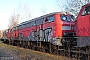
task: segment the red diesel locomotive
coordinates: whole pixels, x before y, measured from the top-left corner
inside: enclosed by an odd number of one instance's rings
[[[80,47],[84,47],[90,44],[90,3],[88,4],[87,4],[81,7],[83,8],[81,9],[76,20],[76,34],[78,37],[77,44],[78,42],[77,46]]]
[[[42,49],[46,50],[50,49],[51,44],[52,45],[56,47],[55,50],[58,50],[58,47],[57,46],[61,47],[62,45],[62,38],[66,36],[67,36],[71,37],[74,33],[75,35],[75,22],[74,24],[75,17],[73,15],[60,12],[53,12],[55,13],[51,13],[37,18],[27,21],[21,23],[11,29],[9,29],[4,32],[4,37],[6,38],[7,36],[7,39],[5,41],[9,42],[11,44],[22,45],[26,47],[27,46],[34,49],[34,48],[41,47],[40,49]]]

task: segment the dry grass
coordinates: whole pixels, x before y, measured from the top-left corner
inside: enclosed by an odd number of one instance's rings
[[[16,53],[20,56],[19,57],[24,59],[25,60],[64,60],[62,56],[58,56],[47,53],[40,52],[38,51],[34,51],[30,49],[27,49],[15,46],[8,45],[0,42],[0,47],[4,48],[5,49],[12,50],[10,51],[18,52]]]

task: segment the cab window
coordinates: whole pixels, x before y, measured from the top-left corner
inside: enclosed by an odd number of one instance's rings
[[[66,21],[70,21],[70,19],[68,15],[63,15],[65,14],[61,15],[60,16],[61,20]]]
[[[75,17],[72,15],[71,14],[70,19],[74,22],[75,21]]]
[[[83,11],[82,13],[83,17],[85,15],[89,15],[90,13],[90,6],[86,6]]]
[[[54,20],[54,16],[50,16],[46,18],[45,21],[46,22],[53,22]]]

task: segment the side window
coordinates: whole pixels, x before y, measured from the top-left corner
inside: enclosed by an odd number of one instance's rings
[[[35,26],[35,24],[36,26],[35,21],[31,21],[33,22],[30,22],[30,26]]]
[[[19,26],[17,26],[17,30],[19,30]]]
[[[22,29],[22,25],[21,26],[20,24],[19,29]]]
[[[45,21],[46,22],[50,22],[54,21],[54,16],[50,16],[46,18]]]
[[[26,28],[26,24],[24,24],[24,28]]]
[[[26,27],[31,27],[32,26],[32,22],[28,22],[27,24],[26,22]]]
[[[34,20],[33,22],[33,26],[35,26],[36,25]]]
[[[18,29],[20,29],[20,26],[18,26]]]
[[[23,23],[22,28],[26,28],[26,24],[24,24]]]
[[[49,16],[50,22],[54,21],[54,16],[50,16],[50,18]]]
[[[19,30],[22,26],[23,29],[23,24],[19,27]]]
[[[82,14],[82,15],[86,15],[90,14],[90,6],[86,6],[83,11]]]
[[[43,23],[44,19],[42,18],[43,19],[36,20],[36,25],[44,24]]]
[[[30,27],[29,22],[28,24],[27,22],[26,27]]]
[[[29,23],[31,28],[32,25],[32,22]]]
[[[45,22],[49,22],[49,18],[47,18],[46,17]]]
[[[41,24],[43,24],[44,20],[44,18],[41,19]]]

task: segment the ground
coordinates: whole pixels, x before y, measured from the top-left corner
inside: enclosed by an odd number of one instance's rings
[[[68,59],[62,56],[55,55],[47,53],[45,53],[37,51],[33,51],[33,50],[20,47],[16,46],[12,46],[7,44],[5,44],[1,42],[0,43],[0,60],[6,60],[4,59],[9,60],[66,60]]]
[[[16,60],[25,60],[21,58],[20,58],[17,52],[15,51],[11,51],[7,49],[5,49],[1,47],[0,48],[0,60],[9,60],[7,59]]]
[[[37,51],[33,50],[20,47],[16,46],[9,45],[4,43],[0,42],[0,60],[73,60],[67,57],[56,55],[51,54]],[[74,58],[74,60],[75,60],[75,59]]]

